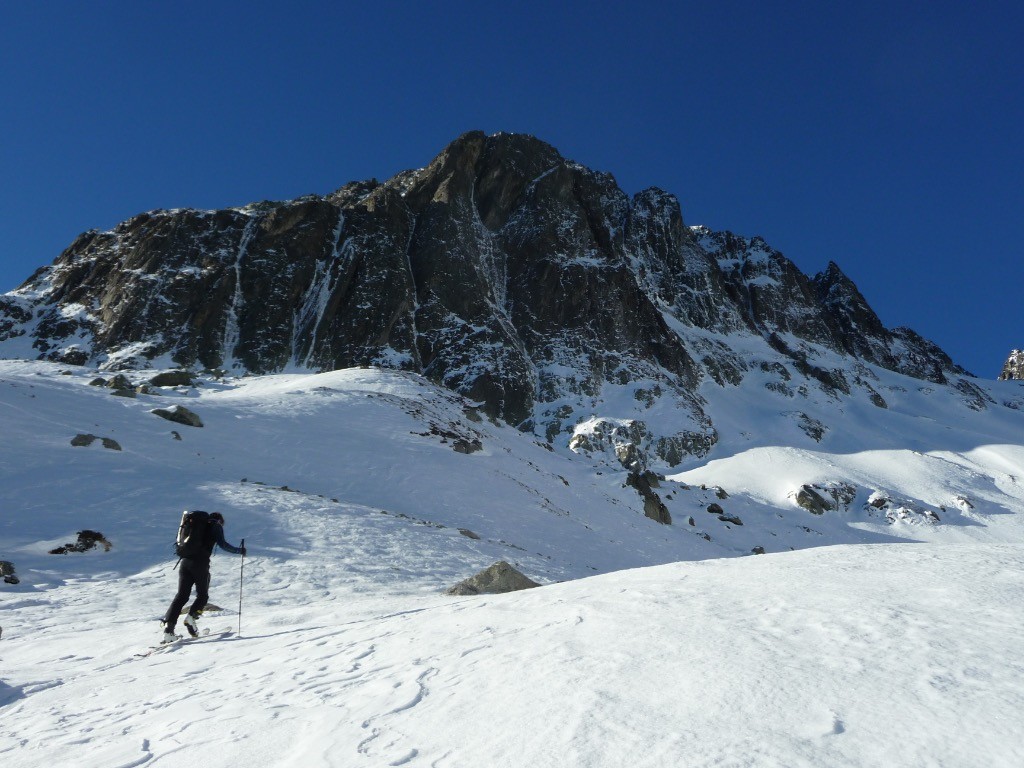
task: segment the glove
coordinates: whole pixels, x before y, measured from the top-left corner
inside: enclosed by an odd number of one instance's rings
[[[243,545],[240,549],[240,553],[244,558],[246,555],[247,551],[245,547]]]

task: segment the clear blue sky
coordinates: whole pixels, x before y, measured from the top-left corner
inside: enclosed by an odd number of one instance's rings
[[[470,129],[533,133],[584,165],[613,173],[628,194],[655,185],[678,195],[686,222],[763,236],[812,276],[834,260],[853,278],[887,326],[912,326],[978,375],[994,378],[1011,347],[1024,347],[1022,224],[1024,205],[1024,13],[1021,2],[940,2],[917,3],[719,2],[344,3],[154,3],[148,2],[4,3],[0,9],[0,174],[0,291],[11,290],[88,228],[106,229],[142,210],[187,206],[209,208],[330,191],[348,182],[424,165],[453,138]]]

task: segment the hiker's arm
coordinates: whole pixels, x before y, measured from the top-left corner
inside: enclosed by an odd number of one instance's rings
[[[236,554],[245,554],[245,549],[233,546],[227,543],[224,537],[223,527],[217,524],[216,529],[216,544],[223,550]]]

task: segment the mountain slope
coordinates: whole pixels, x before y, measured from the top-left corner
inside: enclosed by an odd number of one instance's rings
[[[642,766],[713,765],[806,766],[1016,765],[1024,757],[1016,724],[1024,710],[1024,668],[1009,648],[1024,629],[1019,593],[1024,575],[1019,545],[901,546],[847,547],[624,571],[511,595],[457,599],[417,594],[418,580],[388,587],[352,548],[332,546],[326,537],[348,541],[344,516],[306,517],[325,537],[289,560],[260,550],[247,560],[241,635],[234,612],[207,615],[202,623],[233,634],[141,658],[131,656],[156,636],[136,618],[141,609],[155,612],[172,591],[169,564],[121,580],[107,575],[4,607],[8,623],[0,669],[0,750],[6,765],[131,765],[157,759],[176,764],[279,766],[490,765]],[[217,558],[213,594],[231,605],[239,579],[235,559]],[[398,546],[395,567],[418,563],[419,551]]]
[[[809,391],[804,418],[777,410],[793,397],[763,385],[780,382],[778,369],[756,370],[738,387],[705,383],[701,394],[725,433],[708,462],[663,480],[643,475],[671,515],[671,526],[648,519],[645,499],[614,459],[551,449],[527,434],[481,416],[469,402],[413,373],[376,369],[215,379],[135,394],[93,384],[97,372],[44,362],[0,361],[0,409],[7,429],[0,447],[0,559],[13,562],[19,583],[1,585],[0,752],[6,765],[131,765],[154,761],[265,766],[506,765],[1015,765],[1022,756],[1016,725],[1024,711],[1023,668],[1009,648],[1024,629],[1022,535],[1020,411],[994,403],[1022,397],[1019,382],[978,383],[993,402],[977,411],[954,389],[876,369],[872,385],[889,403]],[[161,636],[158,621],[175,588],[171,543],[182,508],[219,509],[226,515],[228,541],[246,538],[247,561],[221,553],[213,558],[213,610],[201,622],[232,634],[136,658]],[[452,598],[441,591],[500,558],[546,586],[515,595]],[[796,503],[803,486],[852,492],[820,516]],[[112,548],[77,554],[46,554],[87,528],[102,533]],[[202,419],[202,428],[167,421],[151,412],[182,404]],[[818,443],[805,431],[827,414],[832,421]],[[89,446],[71,444],[79,433],[97,436]],[[154,372],[126,372],[133,384]]]
[[[154,511],[207,507],[258,519],[272,540],[291,533],[275,525],[277,505],[347,506],[424,524],[424,529],[458,542],[465,550],[461,568],[505,558],[526,564],[536,576],[557,580],[653,563],[848,542],[916,539],[1016,541],[1024,503],[1018,472],[1024,460],[1018,438],[1024,413],[1001,405],[977,411],[947,387],[910,391],[912,380],[893,374],[874,383],[893,402],[882,410],[866,397],[844,401],[841,409],[825,394],[792,411],[791,398],[761,386],[721,388],[707,383],[708,407],[731,436],[717,445],[708,461],[660,482],[654,475],[629,475],[599,444],[598,432],[573,450],[554,451],[515,429],[486,419],[468,402],[413,374],[375,369],[353,369],[322,374],[198,380],[200,386],[152,388],[158,394],[117,397],[109,387],[93,386],[94,373],[37,362],[0,361],[0,388],[8,430],[0,500],[12,513],[4,523],[8,546],[39,556],[54,538],[93,526],[90,516],[101,515],[129,539],[118,550],[146,548],[166,534],[167,521]],[[813,514],[796,503],[805,485],[843,498],[827,514]],[[184,404],[203,420],[201,429],[164,421],[151,411]],[[80,433],[116,441],[121,450],[71,444]],[[673,524],[656,525],[646,500],[654,497]],[[1018,382],[991,382],[992,394],[1021,393]],[[762,374],[764,384],[776,383],[772,369]],[[458,529],[472,530],[481,540],[458,535]],[[151,564],[128,559],[125,569]],[[722,514],[738,517],[742,525],[718,518]],[[653,486],[637,492],[640,478]]]

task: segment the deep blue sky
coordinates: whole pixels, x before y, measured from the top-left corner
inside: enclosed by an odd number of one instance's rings
[[[425,165],[454,137],[470,129],[531,133],[553,144],[566,156],[613,175],[629,194],[656,185],[679,196],[686,222],[763,236],[812,276],[833,260],[855,281],[887,326],[910,325],[979,376],[994,379],[1011,347],[1024,347],[1022,231],[1024,211],[1024,13],[1021,2],[821,3],[706,2],[602,4],[590,2],[520,3],[6,3],[0,9],[0,174],[0,291],[11,290],[88,228],[106,229],[142,210],[175,207],[222,207],[331,191],[344,183]]]

